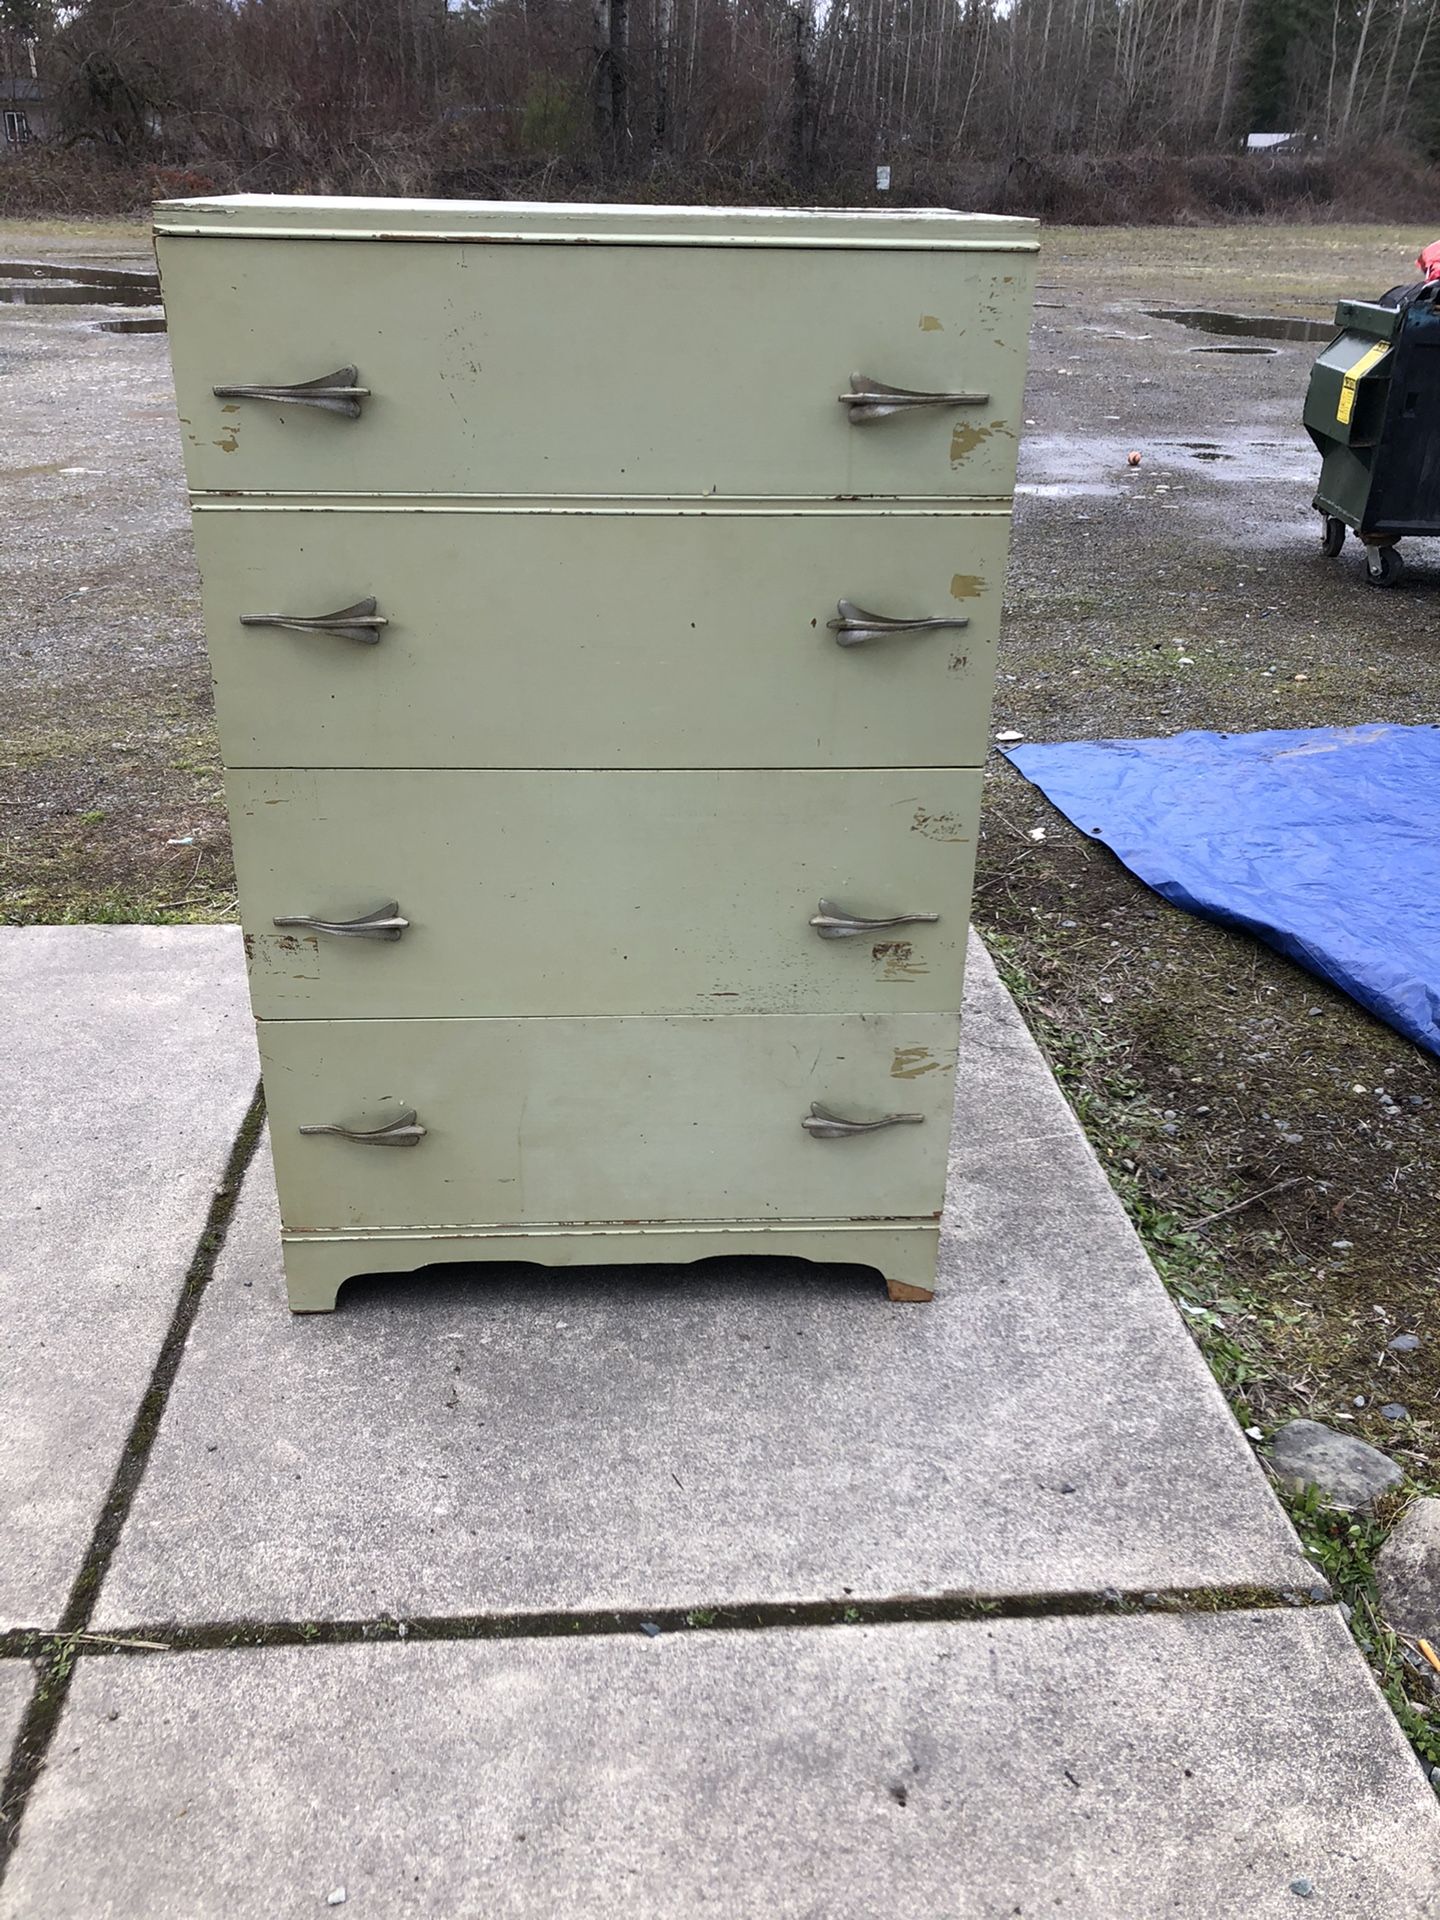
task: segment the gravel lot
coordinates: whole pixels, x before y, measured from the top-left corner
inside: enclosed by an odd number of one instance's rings
[[[0,391],[4,398],[5,517],[0,535],[0,598],[11,613],[4,630],[5,721],[0,759],[0,915],[9,920],[153,919],[222,913],[232,886],[166,337],[103,332],[99,322],[138,315],[132,306],[0,305]],[[0,222],[0,262],[66,260],[154,268],[147,241],[138,228],[35,234]]]

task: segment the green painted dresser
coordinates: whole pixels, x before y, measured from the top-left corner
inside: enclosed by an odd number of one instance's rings
[[[162,204],[156,225],[293,1309],[328,1310],[347,1276],[454,1261],[689,1262],[720,1254],[776,1253],[876,1268],[896,1299],[928,1299],[935,1285],[968,915],[1037,245],[1032,223],[942,212],[745,210],[240,196]]]

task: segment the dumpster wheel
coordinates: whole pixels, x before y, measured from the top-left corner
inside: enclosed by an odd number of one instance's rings
[[[1334,559],[1341,553],[1348,531],[1346,523],[1337,517],[1327,515],[1323,517],[1321,542],[1323,555]]]
[[[1405,570],[1403,558],[1394,545],[1373,545],[1366,548],[1366,580],[1371,586],[1387,588],[1395,586],[1401,579]]]

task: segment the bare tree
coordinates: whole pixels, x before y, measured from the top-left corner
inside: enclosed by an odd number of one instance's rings
[[[1180,175],[1170,161],[1235,147],[1258,110],[1284,131],[1344,141],[1354,154],[1382,140],[1409,144],[1420,158],[1440,150],[1440,0],[648,0],[407,0],[65,0],[0,0],[0,45],[12,71],[26,21],[44,30],[25,41],[62,104],[69,139],[104,150],[200,166],[235,186],[394,191],[521,191],[539,174],[597,192],[663,167],[697,196],[793,193],[848,198],[871,191],[877,158],[896,167],[896,191],[954,202],[1065,192],[1078,211],[1103,204],[1116,161],[1135,154],[1161,206]],[[1255,163],[1235,188],[1253,199],[1261,179],[1284,185],[1284,163]]]

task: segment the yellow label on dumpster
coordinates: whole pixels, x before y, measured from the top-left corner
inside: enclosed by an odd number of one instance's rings
[[[1377,342],[1366,350],[1344,376],[1336,415],[1337,423],[1348,426],[1352,419],[1359,381],[1376,366],[1390,350],[1390,342]]]

